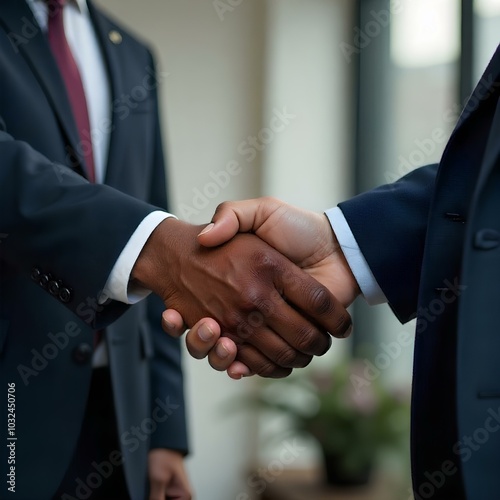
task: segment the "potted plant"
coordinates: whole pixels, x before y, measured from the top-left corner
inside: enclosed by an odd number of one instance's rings
[[[289,378],[278,381],[268,382],[264,388],[255,395],[253,400],[260,408],[279,412],[290,417],[294,430],[314,437],[320,445],[324,459],[327,481],[332,484],[347,486],[365,484],[369,481],[373,467],[382,453],[388,450],[403,450],[408,437],[409,405],[405,394],[387,389],[379,379],[367,380],[363,376],[364,364],[356,360],[335,366],[331,372],[309,370],[295,373]]]

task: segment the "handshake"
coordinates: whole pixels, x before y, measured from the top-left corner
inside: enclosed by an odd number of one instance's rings
[[[297,208],[271,198],[224,203],[218,207],[210,225],[197,227],[171,218],[161,223],[152,234],[142,251],[132,271],[132,281],[151,290],[162,298],[168,309],[163,314],[163,327],[167,333],[178,337],[188,327],[187,346],[190,354],[197,358],[208,357],[210,364],[217,370],[227,370],[229,375],[236,379],[254,374],[277,378],[289,375],[292,369],[307,366],[313,357],[324,354],[331,345],[331,336],[343,338],[351,333],[351,319],[345,308],[352,303],[360,291],[326,216]]]

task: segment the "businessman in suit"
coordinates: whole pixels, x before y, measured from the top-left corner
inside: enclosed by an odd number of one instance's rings
[[[156,70],[149,50],[86,0],[0,0],[0,378],[8,392],[8,406],[1,411],[1,429],[8,429],[7,445],[1,455],[2,497],[24,499],[78,498],[127,499],[191,498],[182,460],[188,449],[179,343],[161,331],[160,316],[166,304],[180,310],[189,326],[205,316],[216,318],[229,338],[241,344],[242,358],[252,371],[269,376],[283,376],[329,348],[331,335],[344,335],[351,319],[327,289],[255,236],[243,235],[217,250],[202,249],[195,238],[201,229],[177,220],[167,212],[164,164],[159,124],[157,90],[163,75]]]
[[[206,246],[218,245],[239,232],[252,231],[323,283],[347,306],[361,293],[372,304],[387,302],[402,323],[417,317],[412,403],[412,459],[414,499],[496,499],[500,490],[500,362],[500,339],[498,332],[500,316],[500,53],[498,49],[466,105],[439,164],[420,168],[394,183],[357,196],[326,212],[326,216],[301,210],[272,199],[252,200],[221,205],[199,240]],[[187,341],[191,353],[197,357],[209,356],[211,363],[219,369],[227,368],[233,378],[253,374],[238,358],[236,346],[220,335],[217,322],[205,319],[189,332]],[[163,314],[175,328],[165,328],[171,333],[179,333],[181,317],[170,309]],[[202,324],[211,328],[216,334],[209,344],[199,337],[198,329]],[[223,342],[232,356],[223,362],[211,347]]]

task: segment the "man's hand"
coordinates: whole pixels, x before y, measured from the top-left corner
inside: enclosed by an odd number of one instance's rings
[[[314,355],[324,354],[332,342],[327,332],[340,337],[345,336],[351,323],[349,314],[328,290],[259,238],[248,234],[237,235],[227,243],[214,249],[206,249],[196,240],[201,228],[168,218],[155,229],[134,266],[132,277],[136,282],[158,294],[167,306],[179,312],[187,325],[191,326],[204,317],[214,318],[220,326],[222,334],[238,345],[238,359],[253,371],[263,376],[276,377],[288,375],[294,367],[305,367]]]
[[[289,259],[328,288],[345,307],[349,306],[360,293],[359,287],[349,267],[328,220],[325,215],[316,213],[295,207],[273,198],[266,197],[258,199],[236,202],[227,202],[219,205],[210,225],[206,227],[198,237],[199,242],[206,247],[214,247],[227,241],[239,232],[252,232]]]
[[[210,224],[197,236],[200,243],[208,247],[213,247],[228,241],[239,232],[253,232],[329,289],[340,301],[346,307],[351,304],[360,292],[358,285],[346,261],[326,216],[294,207],[273,198],[262,198],[239,202],[226,202],[219,206]],[[195,353],[198,358],[205,357],[208,353],[210,364],[218,370],[228,369],[230,377],[239,378],[243,375],[248,375],[252,372],[241,363],[234,363],[236,346],[232,345],[225,339],[219,339],[217,328],[206,318],[194,326],[187,336],[186,342],[191,353]],[[182,317],[172,310],[167,310],[164,314],[164,330],[174,335],[180,335],[183,326]],[[213,334],[209,341],[201,338],[208,324]],[[224,352],[230,353],[221,357]]]
[[[149,500],[164,500],[168,499],[177,500],[191,500],[192,496],[188,478],[184,466],[183,456],[179,453],[175,451],[164,449],[152,449],[148,455],[148,474],[150,486],[150,491]]]

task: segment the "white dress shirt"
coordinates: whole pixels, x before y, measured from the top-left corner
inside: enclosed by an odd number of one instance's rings
[[[381,304],[387,302],[386,298],[361,251],[357,242],[340,208],[335,207],[326,211],[325,213],[329,220],[340,246],[366,301],[371,305]]]

